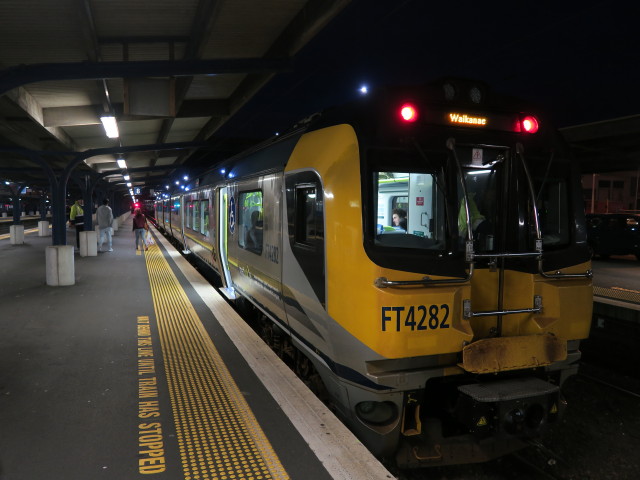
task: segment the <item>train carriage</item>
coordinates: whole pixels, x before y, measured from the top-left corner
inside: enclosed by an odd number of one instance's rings
[[[209,264],[219,274],[227,297],[249,302],[260,315],[260,332],[308,383],[321,392],[350,427],[376,455],[394,456],[401,466],[440,465],[488,460],[520,447],[558,420],[564,407],[560,386],[578,368],[580,340],[588,336],[591,317],[590,253],[586,241],[578,172],[564,141],[523,103],[492,93],[484,84],[461,80],[446,80],[416,88],[392,88],[352,105],[310,117],[290,133],[233,158],[204,178],[198,191],[172,198],[171,234]],[[203,228],[204,208],[208,209],[209,229]]]
[[[218,269],[215,239],[216,232],[215,225],[215,216],[210,215],[213,210],[213,190],[210,186],[209,188],[200,189],[187,193],[182,196],[182,216],[184,244],[186,249],[191,252],[211,267]]]

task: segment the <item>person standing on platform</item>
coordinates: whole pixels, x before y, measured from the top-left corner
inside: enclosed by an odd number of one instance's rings
[[[79,244],[80,232],[84,230],[84,222],[83,203],[83,199],[78,199],[71,208],[70,215],[70,224],[73,225],[76,231],[76,246],[79,250]]]
[[[99,243],[99,250],[102,251],[103,244],[106,236],[107,242],[108,252],[112,252],[112,233],[113,235],[112,224],[114,219],[112,210],[109,206],[109,200],[104,198],[102,205],[96,210],[96,218],[100,232]]]
[[[135,232],[136,252],[138,249],[138,244],[140,244],[140,249],[144,248],[145,252],[148,248],[145,243],[144,237],[145,233],[148,228],[146,217],[142,213],[140,208],[135,208],[134,212],[133,221],[133,231]]]

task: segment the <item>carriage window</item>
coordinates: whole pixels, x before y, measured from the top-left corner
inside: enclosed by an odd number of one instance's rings
[[[438,187],[435,176],[430,173],[380,171],[375,174],[376,198],[377,202],[376,215],[376,245],[409,248],[440,249],[444,248],[444,235],[445,227],[444,204],[443,196]]]
[[[208,200],[202,200],[201,203],[202,220],[200,233],[201,233],[208,237],[209,235],[209,215]]]
[[[192,212],[193,219],[192,226],[193,230],[198,231],[199,231],[200,227],[200,202],[196,201],[190,204]]]
[[[262,191],[252,191],[250,192],[241,192],[239,195],[238,216],[239,232],[238,243],[240,247],[258,254],[262,254],[263,244],[263,216]]]
[[[193,207],[193,203],[192,202],[188,202],[187,204],[186,202],[185,217],[185,226],[188,228],[192,227],[191,226],[191,219]]]
[[[295,236],[295,242],[302,245],[311,246],[318,235],[318,230],[316,214],[316,204],[317,196],[315,187],[297,187],[295,199],[296,203]]]

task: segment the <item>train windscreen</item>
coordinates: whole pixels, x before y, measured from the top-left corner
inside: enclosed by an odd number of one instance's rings
[[[380,171],[375,173],[375,181],[376,189],[374,194],[377,199],[376,238],[375,245],[405,248],[412,248],[436,250],[443,249],[445,244],[444,209],[444,202],[443,195],[435,174],[422,171]]]

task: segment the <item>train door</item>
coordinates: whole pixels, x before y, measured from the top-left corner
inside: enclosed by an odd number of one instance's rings
[[[162,202],[162,211],[163,223],[162,225],[165,231],[166,232],[170,233],[171,231],[170,220],[170,210],[169,204],[170,206],[170,200],[165,198]]]
[[[228,233],[235,231],[235,213],[234,202],[229,202],[229,191],[228,187],[224,186],[216,190],[217,205],[218,233],[217,241],[223,286],[222,291],[226,297],[232,300],[236,298],[232,283],[229,269],[228,252]]]
[[[322,345],[326,340],[326,295],[325,248],[324,192],[321,180],[315,171],[296,171],[285,176],[286,190],[286,220],[282,234],[282,256],[287,268],[283,268],[282,281],[288,300],[285,304],[287,319],[292,328],[300,333],[306,338],[313,338],[313,345]]]
[[[269,174],[244,179],[238,182],[235,194],[230,196],[230,202],[234,201],[236,214],[234,232],[227,245],[230,259],[229,269],[234,288],[274,319],[281,319],[285,318],[281,287],[281,278],[282,274],[280,261],[282,221],[281,201],[282,193],[282,174]]]
[[[532,273],[537,273],[536,262],[542,253],[543,241],[541,237],[538,214],[534,207],[536,203],[543,202],[548,190],[556,198],[547,204],[549,217],[544,222],[565,225],[557,235],[552,235],[551,227],[544,229],[548,234],[545,241],[551,246],[554,242],[567,242],[568,224],[566,190],[562,184],[550,179],[538,186],[538,195],[534,194],[534,183],[522,159],[507,147],[490,147],[486,146],[456,147],[462,168],[463,183],[458,196],[461,200],[466,197],[466,205],[461,202],[458,218],[458,230],[466,242],[468,255],[471,243],[475,270],[471,285],[471,298],[466,300],[464,306],[465,316],[470,319],[476,338],[518,336],[527,333],[527,321],[532,313],[540,313],[542,309],[542,296],[538,294]]]
[[[499,202],[504,202],[506,193],[504,186],[507,182],[506,168],[509,151],[505,148],[469,147],[462,146],[456,148],[461,167],[462,181],[458,188],[458,204],[457,221],[458,233],[468,252],[472,241],[475,269],[471,285],[471,298],[465,302],[466,314],[473,312],[472,326],[476,339],[499,335],[501,315],[494,313],[504,311],[505,283],[505,269],[504,258],[493,257],[499,245],[501,251],[506,244],[506,216],[498,213],[504,209],[498,208]]]

